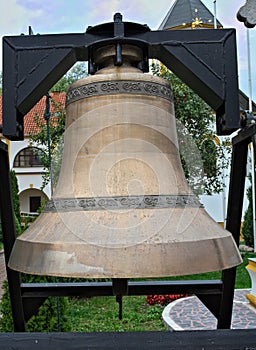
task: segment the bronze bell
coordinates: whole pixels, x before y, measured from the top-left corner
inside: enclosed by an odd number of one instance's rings
[[[77,81],[67,91],[67,115],[62,166],[57,186],[52,199],[35,222],[16,240],[9,263],[9,268],[31,274],[93,278],[129,278],[170,276],[192,274],[226,269],[238,265],[242,260],[231,234],[214,221],[206,212],[188,186],[180,162],[173,104],[173,95],[169,83],[161,78],[146,74],[134,67],[136,62],[140,62],[142,53],[139,47],[126,44],[122,46],[123,65],[119,66],[114,64],[116,52],[115,46],[110,44],[96,50],[94,54],[95,61],[101,68],[96,74]]]

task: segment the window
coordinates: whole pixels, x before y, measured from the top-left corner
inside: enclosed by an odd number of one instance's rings
[[[38,148],[32,147],[28,147],[23,149],[15,156],[13,167],[42,167],[43,163],[42,159],[43,151]]]

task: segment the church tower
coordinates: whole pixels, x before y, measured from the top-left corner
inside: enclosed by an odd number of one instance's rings
[[[161,30],[194,29],[214,29],[214,17],[207,7],[203,4],[201,0],[176,0],[168,12],[166,16],[158,29]],[[216,19],[217,27],[218,29],[223,27],[221,23]]]

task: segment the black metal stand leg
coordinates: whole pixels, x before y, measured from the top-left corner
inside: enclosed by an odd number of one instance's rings
[[[117,295],[116,297],[116,301],[119,305],[119,320],[122,320],[123,317],[122,308],[123,310],[122,305],[122,295]]]
[[[248,139],[236,142],[236,137],[233,140],[233,148],[231,168],[228,204],[226,229],[231,232],[237,245],[239,246],[240,231],[245,184],[246,170],[248,147]],[[235,283],[236,273],[236,267],[222,271],[223,288],[222,297],[220,308],[220,313],[217,327],[220,329],[226,329],[230,328],[231,324],[233,303]]]
[[[10,297],[12,313],[14,325],[14,330],[18,332],[25,332],[25,325],[21,293],[20,275],[19,273],[8,268],[8,263],[12,248],[15,240],[16,234],[16,230],[14,218],[14,214],[11,191],[11,187],[9,167],[8,154],[8,149],[6,144],[1,141],[0,142],[0,207],[2,227],[5,256],[6,269],[9,288]]]

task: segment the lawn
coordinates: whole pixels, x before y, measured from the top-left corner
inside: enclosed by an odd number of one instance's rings
[[[123,316],[122,320],[119,320],[118,315],[118,305],[115,301],[115,297],[95,297],[88,299],[70,299],[70,311],[71,331],[76,332],[82,332],[107,331],[111,332],[122,331],[146,331],[166,330],[161,318],[163,306],[157,305],[151,306],[146,303],[144,296],[134,297],[136,296],[131,296],[127,297],[123,297]]]
[[[68,316],[72,327],[71,331],[75,332],[112,331],[155,331],[166,330],[161,317],[164,306],[158,305],[151,306],[146,303],[145,296],[131,296],[127,297],[123,297],[123,319],[119,321],[118,314],[118,305],[113,297],[73,298],[69,300],[69,311]],[[235,288],[250,288],[250,278],[248,273],[245,268],[248,263],[248,257],[256,257],[256,254],[250,253],[242,253],[243,258],[243,262],[237,269],[236,284]],[[218,272],[189,276],[184,276],[176,279],[220,279],[222,273]],[[174,278],[168,278],[173,280]]]

